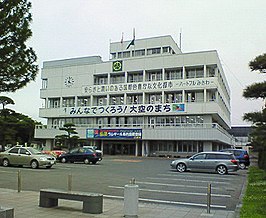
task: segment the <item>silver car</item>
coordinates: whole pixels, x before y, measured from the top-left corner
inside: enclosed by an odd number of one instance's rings
[[[0,164],[1,162],[4,167],[6,167],[10,165],[26,166],[30,166],[34,169],[39,168],[37,167],[43,166],[47,168],[51,168],[56,162],[56,158],[50,155],[48,155],[44,154],[37,150],[31,147],[13,147],[3,152],[0,153]]]
[[[239,163],[238,161],[232,153],[218,152],[202,152],[197,154],[196,154],[189,158],[185,159],[178,159],[171,162],[171,167],[179,172],[192,171],[216,172],[221,175],[226,174],[229,172],[237,171],[239,168]]]

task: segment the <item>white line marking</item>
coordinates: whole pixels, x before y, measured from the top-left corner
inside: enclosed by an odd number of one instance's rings
[[[177,187],[192,188],[198,188],[207,189],[207,186],[198,186],[186,185],[172,184],[160,183],[144,182],[140,182],[138,181],[135,183],[140,184],[155,185],[162,186]],[[222,188],[220,188],[212,187],[212,190],[222,190]]]
[[[151,192],[164,193],[177,194],[192,195],[203,196],[207,196],[207,193],[200,193],[192,192],[194,193],[190,192],[185,192],[171,191],[161,190],[145,189],[139,189],[139,191]],[[212,197],[219,197],[230,198],[231,196],[231,195],[215,194],[211,194]],[[109,188],[120,189],[124,189],[124,187],[112,186],[108,186]]]
[[[211,181],[207,180],[209,181],[204,180],[206,181],[202,180],[195,180],[185,179],[181,179],[165,178],[161,178],[151,177],[147,177],[147,179],[163,180],[169,180],[178,181],[193,182],[205,183],[209,183]],[[223,184],[230,184],[232,183],[226,182],[213,181],[210,183]]]
[[[207,174],[206,176],[199,176],[195,174],[196,175],[189,175],[185,174],[181,175],[179,172],[179,175],[176,171],[176,173],[172,173],[160,174],[157,175],[161,176],[168,176],[175,177],[173,176],[178,177],[184,177],[182,178],[191,177],[196,179],[198,178],[202,178],[206,179],[206,178],[218,180],[224,180],[231,181],[235,178],[231,177],[233,178],[224,178],[224,176],[222,177],[215,176],[211,176]]]
[[[139,198],[139,201],[154,203],[170,204],[179,205],[194,206],[203,207],[207,207],[207,205],[205,204],[201,204],[186,202],[167,201],[163,200],[157,200],[151,199]],[[125,199],[123,198],[125,197],[120,196],[104,195],[102,196],[106,198]],[[226,206],[222,205],[211,205],[210,204],[211,208],[215,208],[226,209]]]

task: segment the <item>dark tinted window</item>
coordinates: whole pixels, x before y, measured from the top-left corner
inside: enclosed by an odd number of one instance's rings
[[[217,158],[216,154],[207,154],[207,158],[205,159],[217,159]]]
[[[26,154],[27,150],[23,148],[20,149],[20,154]]]
[[[217,154],[217,159],[233,159],[233,155],[229,155],[219,154],[218,156]]]
[[[11,153],[18,153],[19,148],[13,148],[8,152]]]
[[[241,156],[242,152],[243,151],[236,151],[235,149],[234,154],[236,156]]]
[[[205,159],[206,154],[199,154],[197,155],[196,155],[192,158],[195,160]]]
[[[71,154],[74,153],[78,153],[79,148],[74,148],[76,149],[72,149],[70,152]]]
[[[233,156],[233,155],[219,154],[207,154],[207,159],[224,159],[222,160],[227,159],[234,159]]]

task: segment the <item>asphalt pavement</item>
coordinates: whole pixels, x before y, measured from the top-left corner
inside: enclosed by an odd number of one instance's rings
[[[103,213],[99,214],[90,214],[82,212],[82,202],[66,200],[59,200],[58,206],[53,208],[45,208],[39,207],[39,191],[29,191],[23,190],[19,192],[13,189],[5,188],[0,187],[0,218],[7,218],[3,212],[5,208],[14,208],[14,217],[19,218],[40,218],[44,217],[48,218],[61,217],[67,218],[86,217],[110,217],[112,218],[125,217],[124,205],[124,201],[123,197],[119,198],[113,198],[107,195],[104,195],[103,206]],[[241,200],[244,194],[245,188],[244,187],[240,196],[239,204],[237,206],[235,210],[227,210],[216,208],[210,208],[210,213],[207,213],[207,207],[203,206],[199,207],[195,206],[158,203],[153,203],[139,199],[138,208],[136,213],[137,217],[150,218],[175,218],[187,217],[185,218],[204,217],[227,218],[239,217],[239,213],[241,206]],[[252,165],[257,163],[252,161]]]

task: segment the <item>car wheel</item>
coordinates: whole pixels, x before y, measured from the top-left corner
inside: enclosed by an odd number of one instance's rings
[[[84,158],[84,163],[87,164],[91,163],[90,162],[88,158],[86,158],[85,160]]]
[[[47,169],[49,169],[53,166],[46,166]]]
[[[219,175],[222,175],[227,174],[227,168],[223,165],[219,165],[216,170]]]
[[[186,165],[183,163],[179,163],[179,165],[178,163],[176,167],[177,171],[181,173],[181,172],[185,172],[186,170]]]
[[[3,162],[2,163],[4,167],[10,166],[9,165],[9,160],[7,159],[3,159]]]
[[[98,162],[96,161],[92,161],[92,164],[96,164]]]
[[[243,170],[244,168],[245,170],[246,166],[244,163],[240,163],[239,166],[239,168]]]
[[[62,158],[61,161],[62,163],[66,163],[67,162],[66,158]]]
[[[31,168],[33,169],[37,169],[39,166],[38,162],[35,160],[34,159],[31,163]]]

